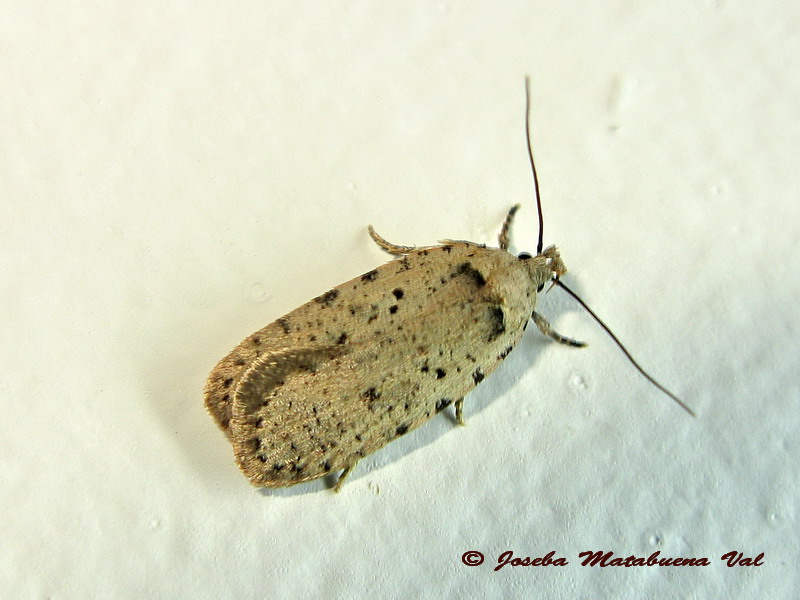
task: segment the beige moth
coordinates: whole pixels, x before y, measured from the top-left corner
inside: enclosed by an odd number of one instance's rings
[[[531,319],[543,334],[560,343],[578,347],[584,344],[556,333],[536,310],[537,296],[547,284],[558,285],[574,295],[560,280],[567,271],[554,245],[542,250],[541,208],[535,167],[531,158],[540,224],[537,255],[509,253],[509,229],[518,206],[512,207],[502,227],[496,249],[467,241],[445,241],[435,246],[413,247],[390,244],[369,227],[369,234],[380,247],[398,258],[329,290],[246,338],[214,367],[205,385],[205,406],[232,443],[237,464],[253,485],[267,487],[289,486],[340,471],[337,490],[359,460],[418,427],[452,404],[458,421],[463,424],[464,397],[496,368],[518,343]],[[647,378],[675,400],[679,400],[633,363]],[[598,319],[631,360],[627,351]]]

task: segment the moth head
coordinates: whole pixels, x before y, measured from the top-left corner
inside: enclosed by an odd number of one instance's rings
[[[550,282],[555,283],[567,270],[555,246],[549,246],[539,254],[535,256],[525,252],[519,254],[518,258],[525,263],[529,271],[531,278],[539,292],[543,290],[545,283]]]

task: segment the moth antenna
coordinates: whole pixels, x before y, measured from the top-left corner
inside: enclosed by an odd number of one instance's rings
[[[533,178],[534,188],[534,194],[536,201],[538,216],[539,230],[537,246],[537,254],[541,254],[543,247],[543,218],[541,200],[539,190],[538,177],[533,157],[530,130],[530,78],[526,74],[525,81],[526,113],[525,118],[525,122],[527,149]]]
[[[562,288],[582,306],[613,340],[637,370],[649,381],[656,387],[669,397],[693,417],[697,416],[685,403],[656,380],[641,367],[626,348],[611,330],[581,298],[561,281],[557,280],[555,284]]]

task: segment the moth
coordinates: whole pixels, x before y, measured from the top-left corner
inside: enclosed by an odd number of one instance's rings
[[[289,486],[341,471],[335,489],[339,489],[360,459],[412,431],[452,404],[457,422],[463,424],[464,397],[495,370],[517,344],[531,319],[542,334],[562,344],[579,348],[585,344],[557,333],[536,309],[537,296],[549,284],[561,287],[591,313],[643,375],[691,413],[689,408],[640,368],[614,334],[561,280],[567,270],[555,245],[542,249],[542,216],[537,177],[530,144],[530,93],[526,77],[526,132],[539,219],[539,237],[536,256],[524,252],[516,256],[508,251],[511,224],[519,205],[511,208],[500,231],[497,249],[467,241],[446,240],[435,246],[415,247],[392,244],[367,227],[377,246],[399,258],[333,288],[249,336],[215,366],[205,385],[205,406],[232,443],[236,462],[253,485],[267,487]]]

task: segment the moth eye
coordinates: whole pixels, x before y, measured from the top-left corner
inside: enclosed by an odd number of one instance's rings
[[[539,285],[537,289],[537,292],[541,292],[542,291],[544,287],[544,283],[543,283]]]
[[[526,252],[521,252],[518,256],[518,257],[520,260],[524,260],[532,258],[532,256],[530,253]]]

